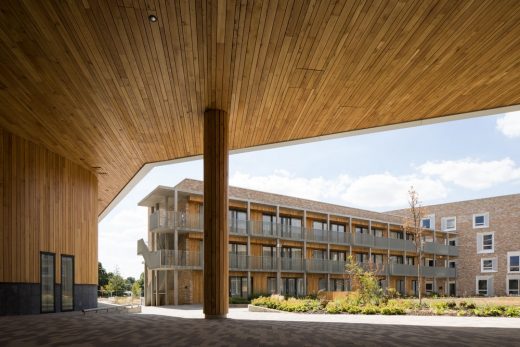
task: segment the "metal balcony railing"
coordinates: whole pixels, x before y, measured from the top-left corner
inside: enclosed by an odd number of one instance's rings
[[[304,260],[300,258],[292,258],[282,257],[280,258],[281,264],[281,269],[282,271],[286,271],[303,272],[304,270]]]
[[[421,266],[421,277],[456,277],[456,273],[455,268],[440,267],[429,267]],[[408,276],[417,277],[417,265],[400,264],[396,263],[389,263],[389,275],[400,276]]]
[[[277,261],[276,257],[266,256],[249,256],[249,266],[251,270],[255,270],[272,271],[274,272],[277,271]]]
[[[229,233],[236,235],[247,235],[274,238],[281,238],[300,241],[305,240],[312,242],[327,242],[337,244],[350,245],[410,252],[416,253],[416,248],[415,243],[411,240],[382,237],[377,237],[370,234],[353,233],[333,231],[317,229],[307,229],[300,227],[260,221],[229,220]],[[181,212],[176,212],[159,210],[149,215],[149,226],[150,230],[172,229],[177,227],[179,231],[199,232],[203,232],[203,214],[192,214]],[[438,243],[426,242],[423,246],[423,252],[435,254],[455,257],[459,255],[458,247]]]
[[[329,233],[327,230],[315,229],[307,229],[306,238],[308,241],[323,242],[327,242],[329,238]]]

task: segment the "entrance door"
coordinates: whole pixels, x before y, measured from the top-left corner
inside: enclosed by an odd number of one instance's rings
[[[73,256],[62,255],[61,258],[61,311],[70,311],[74,310],[74,260]]]
[[[40,268],[41,299],[41,312],[44,313],[55,312],[55,298],[54,294],[55,280],[55,255],[51,253],[46,253],[42,252],[40,260]]]
[[[456,296],[456,284],[454,283],[449,283],[449,296]]]

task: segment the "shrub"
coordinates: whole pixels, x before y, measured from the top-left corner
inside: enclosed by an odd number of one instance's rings
[[[361,313],[369,315],[376,314],[380,313],[380,309],[378,306],[372,305],[366,305],[361,309]]]
[[[249,302],[249,301],[247,298],[239,297],[234,296],[236,297],[230,297],[229,299],[229,303],[232,304],[248,304]]]
[[[342,307],[343,311],[352,314],[357,314],[361,312],[362,310],[360,306],[352,305],[347,305]]]
[[[338,303],[334,301],[329,301],[325,308],[325,309],[327,313],[332,314],[338,314],[342,312],[342,308]]]
[[[455,310],[457,306],[456,302],[454,301],[449,301],[445,304],[447,304],[447,308],[453,310]]]
[[[380,310],[381,314],[386,315],[403,315],[405,314],[405,310],[400,307],[394,306],[384,306],[380,308]]]
[[[511,307],[507,307],[503,315],[507,317],[520,317],[520,307],[509,306]]]
[[[463,310],[459,310],[457,313],[457,316],[466,316],[468,315],[467,311]]]

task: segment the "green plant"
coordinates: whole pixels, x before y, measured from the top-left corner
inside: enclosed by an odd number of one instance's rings
[[[229,298],[229,303],[232,304],[248,304],[249,302],[250,301],[246,298],[234,296]]]
[[[363,269],[355,260],[352,256],[348,256],[348,261],[346,265],[346,269],[350,276],[352,281],[353,287],[357,288],[359,295],[363,304],[379,304],[380,300],[381,300],[383,291],[379,286],[378,281],[376,277],[374,272],[367,270]]]
[[[376,314],[380,313],[380,309],[378,306],[372,305],[366,305],[361,309],[361,313],[369,315]]]
[[[342,308],[341,305],[334,301],[329,301],[325,308],[325,309],[327,313],[332,314],[338,314],[342,312]]]
[[[394,306],[384,306],[380,308],[380,310],[381,314],[386,315],[403,315],[406,313],[404,309],[400,307]]]
[[[520,317],[520,307],[518,307],[510,306],[506,308],[503,315],[507,317]]]

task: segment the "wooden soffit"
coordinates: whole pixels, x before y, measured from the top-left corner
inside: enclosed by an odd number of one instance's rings
[[[99,180],[99,213],[105,208],[144,164],[199,155],[202,150],[202,115],[205,108],[224,108],[230,115],[230,148],[239,149],[494,108],[520,104],[520,0],[485,0],[289,1],[231,1],[187,0],[183,1],[71,0],[2,0],[0,4],[0,126],[46,147],[96,172]],[[155,15],[158,20],[151,23],[149,15]]]

